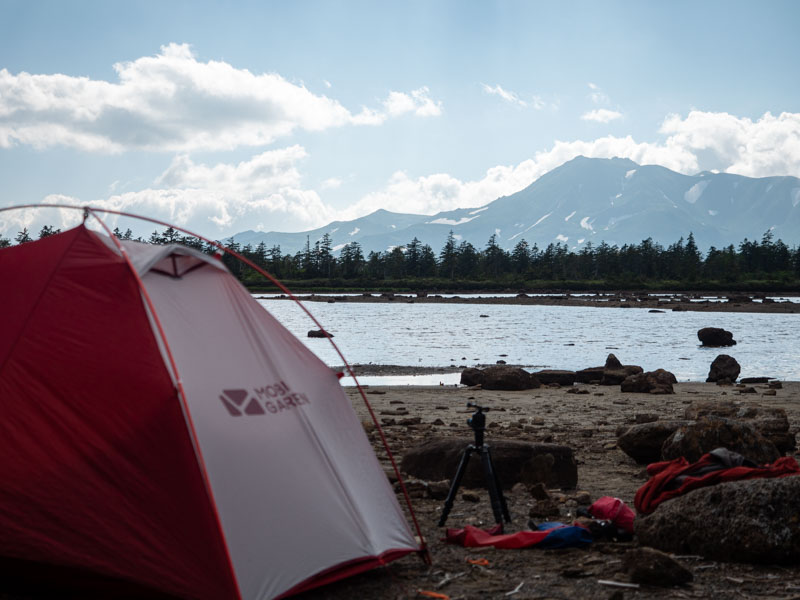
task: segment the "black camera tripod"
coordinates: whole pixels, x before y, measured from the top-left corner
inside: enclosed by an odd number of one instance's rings
[[[486,418],[484,412],[490,409],[468,402],[467,407],[477,408],[467,423],[474,431],[475,443],[467,446],[462,453],[460,461],[449,491],[438,525],[440,527],[444,526],[471,456],[473,452],[477,452],[481,457],[486,483],[490,498],[492,509],[496,523],[502,523],[503,517],[507,523],[511,521],[509,513],[500,482],[494,467],[489,448],[484,442],[484,437]]]

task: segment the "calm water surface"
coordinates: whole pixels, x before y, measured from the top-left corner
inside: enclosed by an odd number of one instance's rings
[[[742,366],[741,376],[770,376],[787,380],[800,380],[800,314],[777,314],[682,312],[649,313],[647,309],[543,306],[385,303],[325,303],[311,302],[306,305],[325,328],[335,335],[335,341],[349,362],[419,366],[469,366],[477,364],[493,364],[500,359],[534,370],[549,368],[575,370],[604,364],[607,355],[612,352],[625,364],[637,364],[648,370],[663,368],[673,372],[680,381],[705,381],[712,359],[722,353],[732,355]],[[341,361],[327,339],[307,338],[307,330],[316,328],[305,313],[292,301],[266,299],[258,301],[328,365],[340,365]],[[732,332],[738,344],[729,348],[703,348],[698,345],[697,330],[703,327],[722,327]],[[394,382],[433,385],[458,382],[458,376],[435,375]],[[371,378],[358,378],[366,384]]]

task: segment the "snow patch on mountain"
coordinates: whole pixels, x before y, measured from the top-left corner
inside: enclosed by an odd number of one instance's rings
[[[708,210],[708,214],[711,216],[716,216],[718,213],[718,211],[714,210]]]
[[[457,221],[453,219],[446,218],[442,218],[436,219],[432,221],[427,222],[426,224],[439,224],[455,226],[463,224],[471,221],[479,217],[480,215],[472,217],[463,217]]]
[[[562,234],[558,234],[555,239],[557,240],[566,243],[570,239]]]
[[[577,211],[574,211],[569,214],[569,215],[564,218],[565,222],[568,222],[571,217],[575,215]]]
[[[360,228],[356,227],[355,227],[353,231],[352,231],[347,235],[352,236],[353,236],[357,234],[360,230]]]
[[[346,244],[340,244],[332,246],[332,250],[333,252],[337,252],[346,246]]]
[[[582,219],[581,218],[580,225],[581,227],[587,230],[592,231],[593,229],[592,223],[590,221],[590,217],[587,216]]]
[[[481,208],[480,208],[470,212],[467,214],[473,215],[486,210],[490,207],[486,206]]]
[[[684,199],[691,204],[695,204],[701,196],[709,184],[709,181],[701,181],[690,188],[684,195]]]
[[[550,216],[552,215],[552,212],[546,214],[540,218],[534,223],[523,231],[516,234],[509,239],[509,241],[514,239],[519,236],[525,233],[531,229],[535,227]]]
[[[797,207],[800,202],[800,186],[799,188],[795,188],[791,191],[792,201],[792,205],[793,207]]]
[[[625,179],[631,179],[635,173],[636,173],[637,169],[631,169],[626,172]]]

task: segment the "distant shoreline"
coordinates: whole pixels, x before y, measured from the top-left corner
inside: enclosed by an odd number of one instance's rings
[[[679,294],[660,298],[644,293],[624,292],[584,295],[575,295],[580,292],[543,296],[520,294],[509,297],[492,297],[488,291],[486,296],[462,296],[444,297],[437,294],[407,293],[403,294],[366,292],[358,295],[316,294],[294,294],[298,299],[305,302],[335,303],[339,302],[362,303],[476,304],[481,305],[531,305],[585,307],[632,308],[660,311],[729,312],[780,314],[800,313],[800,302],[782,301],[770,301],[765,293],[750,293],[709,294],[724,301],[702,300],[703,293]],[[256,299],[288,299],[287,295],[256,295]],[[773,294],[780,297],[797,297],[797,294]]]

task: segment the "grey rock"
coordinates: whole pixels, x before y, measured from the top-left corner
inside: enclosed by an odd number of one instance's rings
[[[636,583],[666,587],[685,584],[694,580],[691,572],[669,555],[656,549],[645,547],[641,547],[627,551],[623,558],[623,567],[628,574],[632,582]]]
[[[800,560],[800,498],[800,476],[749,480],[724,483],[696,490],[662,503],[653,514],[635,519],[635,532],[641,544],[674,553],[699,555],[712,560],[768,564],[797,564]]]
[[[631,426],[618,438],[616,445],[639,464],[647,464],[661,460],[661,450],[664,443],[674,432],[682,426],[688,424],[688,421],[672,420],[668,421],[659,421]]]
[[[621,392],[632,392],[658,394],[674,394],[673,384],[678,382],[676,378],[671,372],[661,369],[629,376],[621,382]]]
[[[483,383],[484,378],[483,371],[477,368],[467,368],[462,371],[460,379],[460,383],[469,386],[473,386],[478,385]]]
[[[733,451],[758,464],[773,463],[780,455],[774,444],[759,433],[750,424],[722,417],[707,416],[700,418],[697,422],[681,426],[664,441],[661,454],[664,460],[670,460],[683,456],[690,462],[696,462],[704,454],[716,448],[723,447]]]
[[[482,385],[483,388],[489,390],[523,390],[532,389],[540,387],[538,379],[523,369],[516,367],[501,365],[489,367],[483,370],[484,379]]]
[[[497,475],[503,487],[509,489],[516,483],[521,482],[531,485],[540,482],[551,488],[574,488],[577,484],[577,466],[572,448],[560,445],[509,440],[490,440],[488,443]],[[463,451],[474,439],[465,438],[438,438],[406,451],[401,463],[401,470],[417,478],[430,481],[451,480],[455,474]],[[485,486],[485,477],[479,454],[472,453],[461,486],[468,488],[480,488]]]
[[[554,383],[556,383],[562,386],[571,386],[575,383],[576,375],[575,371],[561,370],[543,370],[531,374],[536,377],[542,385],[548,385]]]

